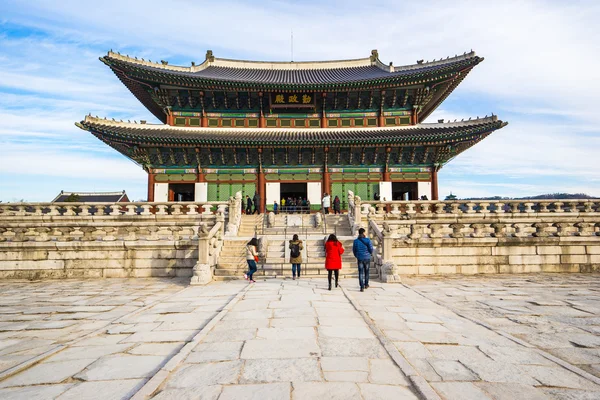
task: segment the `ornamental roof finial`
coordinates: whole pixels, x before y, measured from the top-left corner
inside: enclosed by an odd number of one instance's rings
[[[211,50],[207,50],[206,55],[206,60],[210,62],[214,62],[214,58],[213,51]]]
[[[373,49],[371,52],[370,60],[371,62],[375,62],[379,57],[378,56],[378,51],[377,49]]]

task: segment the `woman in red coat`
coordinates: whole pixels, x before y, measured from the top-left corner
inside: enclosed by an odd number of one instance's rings
[[[342,243],[338,241],[336,236],[332,233],[328,238],[325,244],[325,250],[326,254],[325,267],[328,271],[328,280],[329,286],[328,290],[331,290],[332,271],[335,275],[335,287],[338,287],[339,271],[342,267],[342,263],[341,256],[344,252],[344,249]]]

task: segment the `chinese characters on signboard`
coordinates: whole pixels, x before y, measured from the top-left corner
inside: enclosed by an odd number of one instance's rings
[[[315,104],[314,97],[314,93],[310,92],[311,93],[271,93],[271,106],[274,107],[313,107]]]

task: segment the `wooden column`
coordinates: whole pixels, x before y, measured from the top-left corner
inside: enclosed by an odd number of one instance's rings
[[[206,182],[205,174],[204,173],[202,168],[198,167],[197,178],[197,180],[196,181],[200,183],[201,182]]]
[[[383,181],[388,182],[392,181],[391,180],[389,169],[387,165],[384,168],[383,177]]]
[[[379,113],[378,126],[382,127],[385,126],[385,120],[383,108],[384,108],[385,92],[385,90],[383,90],[382,89],[381,94],[380,110]]]
[[[147,201],[149,202],[153,202],[154,200],[154,191],[155,175],[149,171],[148,174],[148,182]]]
[[[262,168],[262,148],[258,148],[259,157],[258,172],[257,187],[258,193],[260,197],[260,202],[259,207],[260,213],[264,213],[265,209],[266,200],[265,195],[265,179],[264,172]]]
[[[208,119],[206,115],[204,101],[204,92],[201,91],[200,93],[201,107],[201,127],[208,127]]]
[[[259,92],[259,104],[260,108],[259,121],[259,128],[265,128],[266,126],[266,121],[264,116],[263,107],[263,92]]]
[[[419,123],[418,118],[418,113],[416,108],[413,108],[412,113],[412,124],[415,125]]]
[[[327,126],[327,122],[325,106],[327,93],[323,92],[322,95],[323,103],[321,121],[321,128],[326,128]]]
[[[328,154],[329,148],[325,146],[324,150],[325,154],[324,161],[323,178],[322,195],[323,196],[325,192],[331,195],[331,183],[330,174],[328,170]]]
[[[432,187],[432,200],[439,200],[438,193],[438,178],[437,176],[438,166],[434,165],[432,169],[432,179],[431,183]]]

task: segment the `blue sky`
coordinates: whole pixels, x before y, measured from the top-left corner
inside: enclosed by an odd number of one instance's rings
[[[496,114],[510,124],[450,162],[440,171],[440,197],[452,192],[461,197],[500,195],[514,197],[556,192],[581,192],[600,197],[600,178],[598,173],[600,81],[597,75],[600,68],[600,1],[418,1],[367,2],[363,1],[298,2],[290,1],[234,2],[173,1],[21,1],[3,0],[0,4],[0,201],[49,201],[60,191],[127,191],[133,200],[146,198],[146,173],[139,167],[73,124],[89,114],[118,119],[158,122],[98,59],[110,49],[150,60],[169,60],[170,64],[189,65],[191,61],[202,62],[208,48],[218,57],[284,61],[290,59],[290,29],[294,31],[294,61],[358,58],[369,56],[371,49],[378,49],[382,61],[401,65],[451,56],[473,49],[485,59],[426,122],[435,122],[438,118],[457,119]]]

